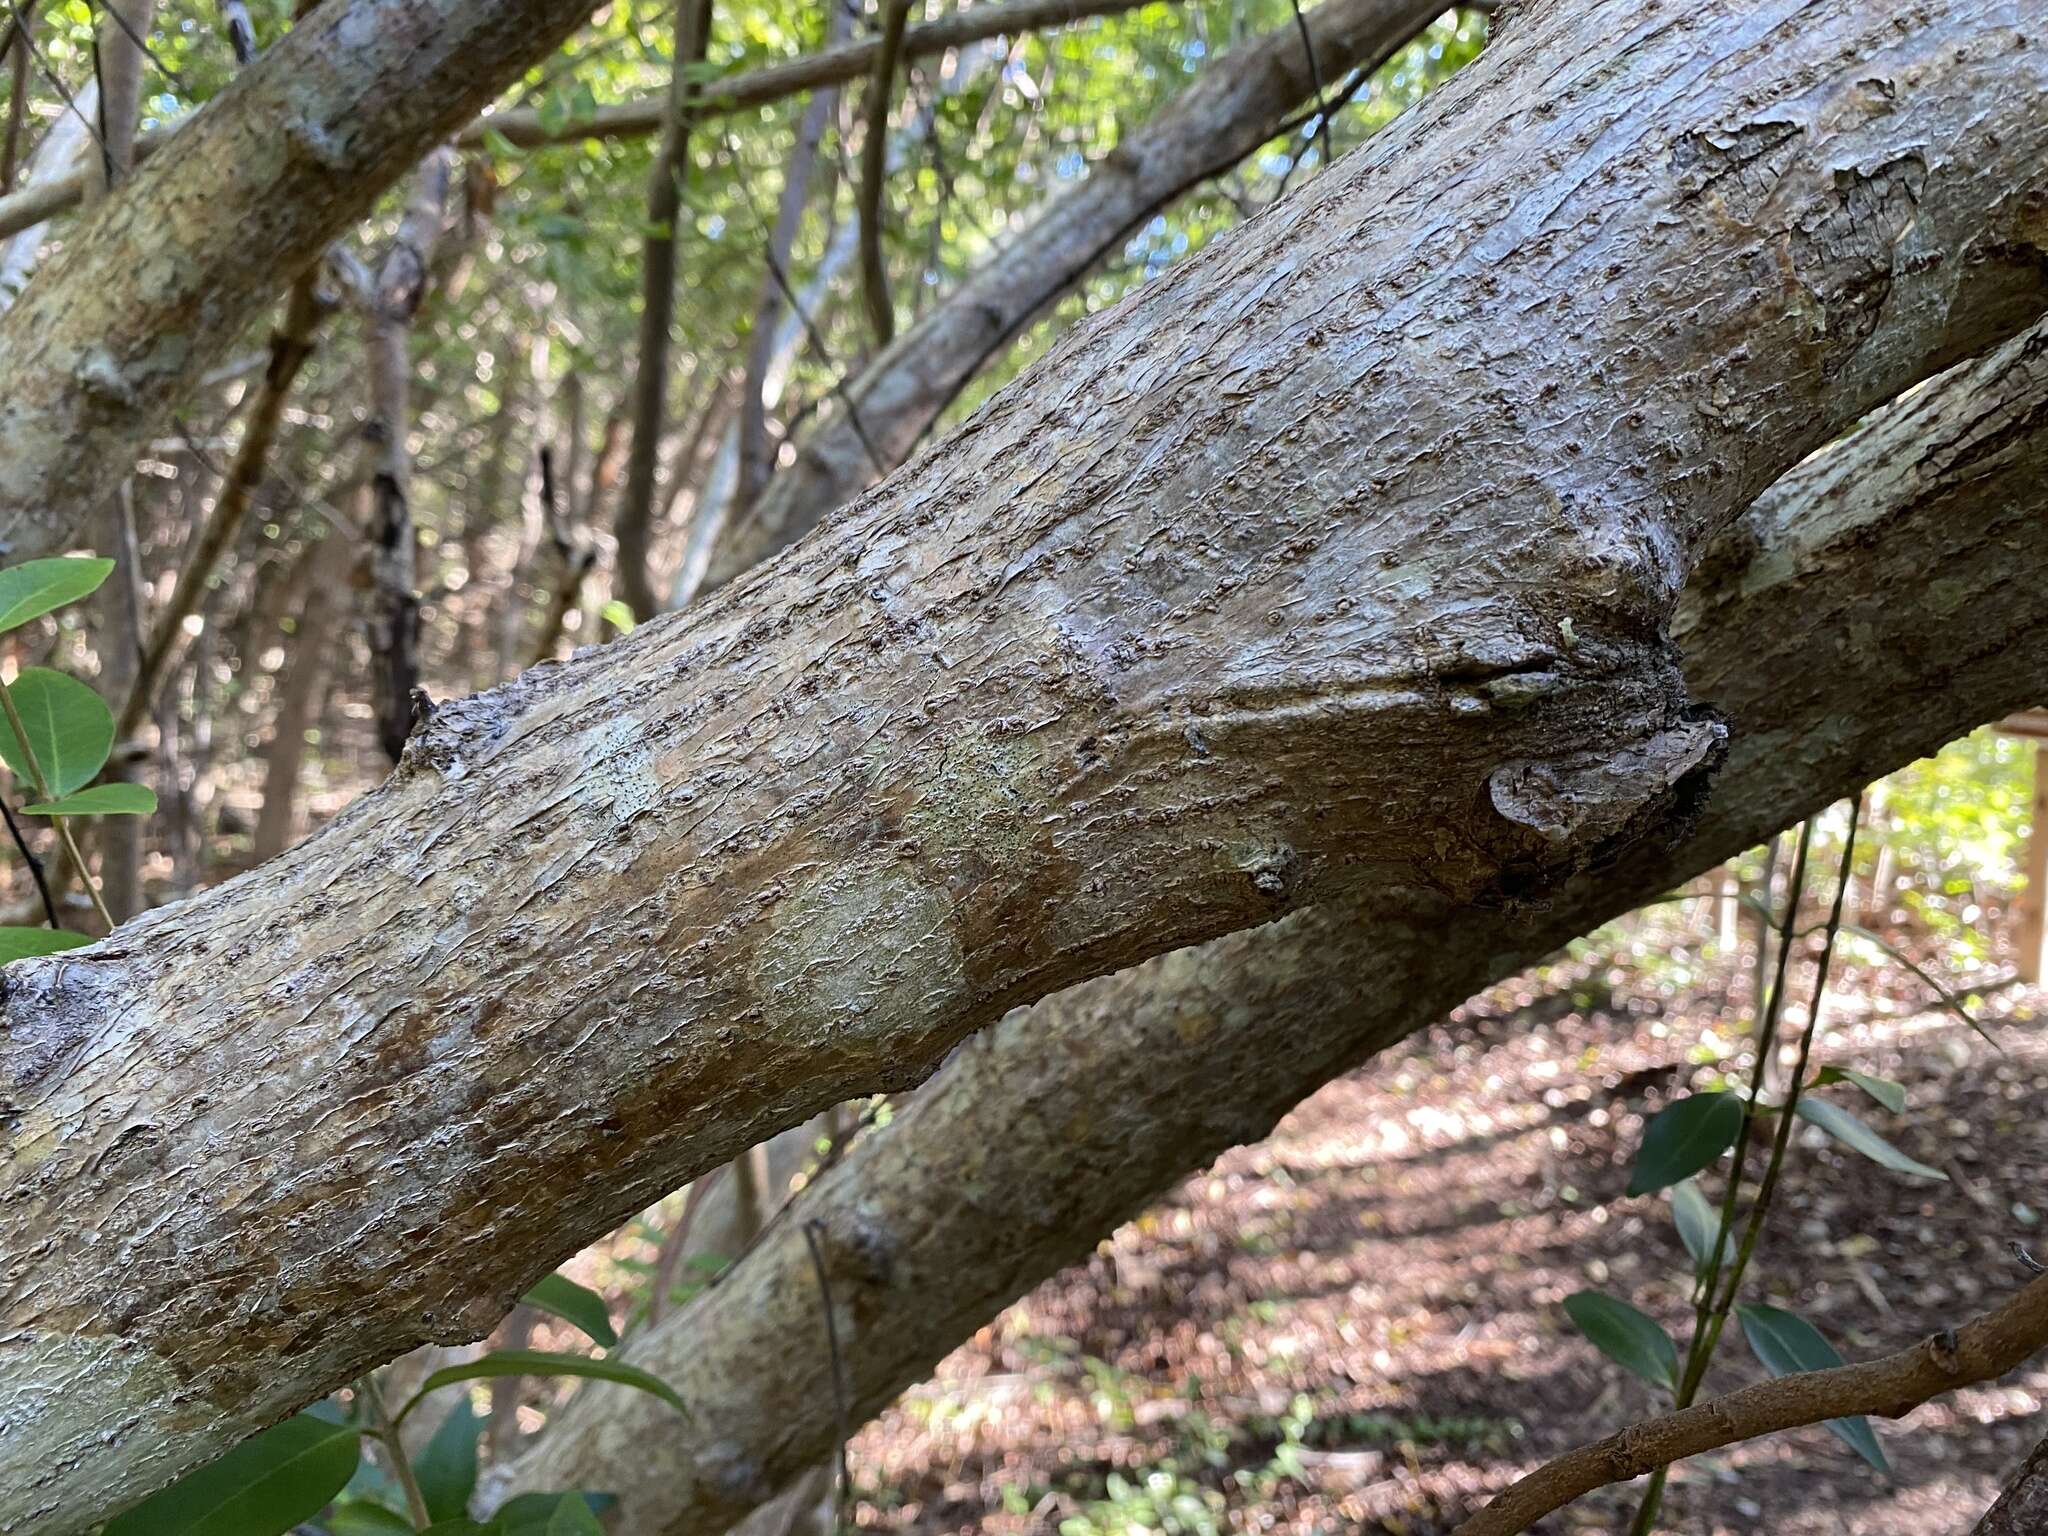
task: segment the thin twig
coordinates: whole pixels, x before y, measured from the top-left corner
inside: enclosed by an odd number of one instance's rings
[[[861,155],[861,175],[857,208],[864,303],[877,349],[886,348],[894,338],[895,324],[881,244],[887,165],[887,123],[894,85],[913,0],[886,0],[882,35],[863,109],[867,127]]]
[[[421,1489],[406,1456],[396,1425],[390,1416],[373,1375],[364,1375],[356,1385],[368,1408],[374,1435],[382,1447],[395,1477],[403,1492],[416,1529],[426,1531],[432,1523],[432,1518]]]
[[[1318,133],[1322,143],[1324,164],[1328,165],[1333,158],[1330,141],[1328,112],[1324,104],[1324,88],[1318,56],[1300,5],[1300,0],[1290,0],[1293,17],[1307,60],[1315,103],[1314,111],[1319,117]]]
[[[850,1413],[847,1385],[828,1278],[819,1237],[825,1224],[813,1218],[803,1223],[802,1230],[818,1283],[830,1356],[836,1413],[836,1462],[838,1523],[844,1527],[852,1487],[848,1450]]]
[[[1779,1377],[1634,1425],[1547,1462],[1512,1485],[1454,1531],[1452,1536],[1516,1536],[1540,1519],[1599,1487],[1632,1479],[1678,1460],[1778,1431],[1859,1415],[1898,1419],[1938,1395],[2004,1375],[2048,1344],[2048,1276],[2036,1278],[2001,1306],[1953,1330],[1946,1330],[1905,1349],[1869,1362]]]
[[[44,907],[49,927],[56,930],[61,927],[43,863],[31,850],[11,808],[4,798],[0,796],[0,817],[4,817],[6,826],[17,848],[30,870],[32,878]]]

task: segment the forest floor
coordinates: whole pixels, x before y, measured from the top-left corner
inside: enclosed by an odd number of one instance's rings
[[[1643,1116],[1711,1075],[1741,1037],[1721,1020],[1746,1011],[1747,973],[1737,966],[1645,964],[1609,948],[1500,989],[1306,1101],[1263,1143],[1234,1151],[1001,1315],[852,1445],[860,1524],[889,1531],[1025,1533],[1446,1532],[1483,1497],[1551,1455],[1656,1411],[1651,1391],[1602,1357],[1571,1328],[1559,1303],[1582,1286],[1614,1291],[1659,1317],[1683,1346],[1690,1320],[1685,1259],[1663,1199],[1622,1197]],[[1890,1351],[1987,1308],[2026,1278],[2008,1244],[2041,1240],[2048,1130],[2037,1096],[2048,1067],[2041,992],[1989,987],[1978,1014],[2001,1051],[1938,1007],[1913,972],[1889,963],[1838,968],[1817,1059],[1897,1079],[1911,1094],[1904,1114],[1844,1100],[1904,1151],[1949,1173],[1947,1184],[1890,1174],[1803,1129],[1745,1295],[1800,1309],[1852,1360]],[[1660,1530],[1694,1536],[1947,1536],[1966,1532],[2044,1426],[2048,1366],[2037,1365],[1876,1427],[1897,1479],[1890,1486],[1823,1429],[1793,1432],[1690,1463],[1674,1478]],[[1610,1489],[1535,1527],[1550,1533],[1624,1531],[1634,1493]],[[1762,1375],[1732,1325],[1708,1382],[1723,1391]]]

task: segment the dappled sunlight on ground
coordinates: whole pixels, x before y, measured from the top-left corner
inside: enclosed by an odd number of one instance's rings
[[[1597,1355],[1567,1323],[1559,1302],[1586,1285],[1627,1297],[1683,1338],[1689,1318],[1684,1255],[1661,1198],[1621,1198],[1645,1114],[1739,1064],[1745,1037],[1720,1019],[1735,967],[1698,966],[1679,986],[1592,958],[1554,966],[1540,984],[1518,982],[1313,1097],[1265,1143],[1232,1153],[999,1318],[854,1443],[861,1523],[898,1531],[1325,1531],[1443,1533],[1481,1497],[1547,1456],[1654,1411],[1651,1391]],[[2048,1060],[2030,992],[1990,989],[1982,1007],[2003,1053],[1928,1002],[1918,977],[1867,957],[1838,971],[1822,1060],[1898,1079],[1912,1094],[1904,1115],[1868,1114],[1905,1152],[1949,1172],[1949,1185],[1903,1179],[1803,1133],[1746,1296],[1799,1307],[1851,1360],[1885,1352],[1991,1305],[2024,1279],[2006,1245],[2036,1232],[2048,1128],[2031,1109]],[[1877,1428],[1901,1484],[1894,1494],[1822,1429],[1802,1431],[1693,1462],[1674,1481],[1661,1529],[1676,1532],[1935,1536],[1965,1532],[2043,1425],[2048,1366],[2037,1366]],[[1586,1533],[1624,1528],[1634,1497],[1617,1490],[1590,1498],[1537,1529]],[[1725,1390],[1761,1374],[1732,1328],[1709,1381]]]

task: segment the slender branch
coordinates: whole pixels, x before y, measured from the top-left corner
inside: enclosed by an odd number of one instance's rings
[[[864,304],[878,351],[893,340],[895,326],[881,244],[887,153],[887,123],[912,0],[888,0],[880,42],[863,109],[866,125],[861,158],[861,178],[857,207]]]
[[[1775,1378],[1632,1426],[1558,1457],[1522,1478],[1455,1529],[1452,1536],[1515,1536],[1538,1520],[1597,1488],[1628,1480],[1687,1457],[1774,1432],[1861,1414],[1898,1419],[1936,1396],[2002,1375],[2048,1345],[2048,1277],[2039,1277],[1999,1307],[1956,1329],[1939,1333],[1907,1349],[1869,1362]]]
[[[1014,36],[1134,9],[1146,0],[1009,0],[965,9],[907,28],[901,44],[901,60],[908,62],[996,36]],[[704,117],[721,116],[872,75],[883,43],[871,37],[707,83],[700,109]],[[458,141],[467,147],[497,137],[518,148],[533,148],[567,140],[649,136],[662,130],[664,105],[658,98],[606,107],[572,127],[543,123],[537,110],[505,110],[478,120]]]
[[[417,1530],[426,1531],[433,1522],[421,1488],[407,1458],[395,1424],[372,1375],[364,1375],[356,1385],[368,1408],[374,1436],[382,1448],[395,1478],[404,1494],[411,1517]]]
[[[53,929],[62,928],[42,861],[30,848],[13,811],[4,798],[0,798],[0,818],[4,818],[8,832],[29,869],[45,911],[49,926]]]
[[[31,8],[16,9],[10,20],[10,38],[16,45],[11,54],[11,89],[4,143],[0,148],[0,195],[13,193],[28,100],[28,88],[32,58],[35,11]]]
[[[848,1447],[850,1432],[847,1383],[830,1288],[819,1235],[825,1229],[822,1221],[810,1220],[803,1223],[802,1232],[817,1280],[830,1357],[836,1419],[836,1503],[842,1523],[852,1487]]]
[[[1801,824],[1784,910],[1780,918],[1773,985],[1761,1009],[1756,1052],[1739,1132],[1710,1256],[1694,1293],[1694,1320],[1681,1379],[1673,1400],[1681,1410],[1694,1403],[1720,1336],[1732,1298],[1748,1256],[1744,1251],[1717,1309],[1716,1295],[1729,1239],[1735,1230],[1737,1205],[1750,1141],[1763,1106],[1802,895],[1814,824],[1811,817]],[[1628,1536],[1648,1536],[1659,1512],[1669,1470],[1660,1466],[1653,1474],[1629,1528]]]

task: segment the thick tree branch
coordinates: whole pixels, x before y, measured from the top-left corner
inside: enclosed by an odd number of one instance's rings
[[[99,945],[9,967],[0,1012],[0,1338],[0,1514],[60,1536],[422,1337],[477,1337],[544,1268],[698,1172],[836,1100],[916,1081],[969,1032],[1058,988],[1330,898],[1405,888],[1445,902],[1515,902],[1684,822],[1721,732],[1692,711],[1664,630],[1688,566],[1782,470],[1915,379],[2020,328],[2048,303],[2031,202],[2048,177],[2048,51],[2025,46],[2014,0],[1962,0],[1928,23],[1915,0],[1702,0],[1668,16],[1623,0],[1534,11],[1439,93],[1309,186],[1100,317],[864,504],[729,593],[435,715],[386,786],[266,869],[135,921]]]
[[[2048,1345],[2048,1277],[2039,1277],[1995,1310],[1881,1359],[1759,1382],[1725,1395],[1625,1429],[1555,1459],[1522,1478],[1455,1529],[1454,1536],[1516,1536],[1545,1515],[1602,1486],[1632,1479],[1686,1457],[1782,1430],[1853,1416],[1902,1417],[1936,1396],[2003,1375]]]
[[[1331,904],[1084,984],[1009,1016],[962,1049],[895,1117],[814,1182],[723,1282],[626,1345],[626,1358],[675,1382],[697,1413],[683,1428],[625,1392],[597,1389],[561,1413],[498,1491],[601,1486],[620,1497],[617,1536],[711,1536],[830,1450],[837,1429],[826,1362],[785,1342],[813,1322],[803,1224],[826,1229],[856,1417],[870,1417],[1021,1292],[1080,1256],[1156,1193],[1237,1143],[1258,1138],[1321,1083],[1565,942],[2036,693],[2048,655],[2048,551],[2034,532],[2048,516],[2048,331],[2039,330],[1953,372],[1786,477],[1711,547],[1679,610],[1690,688],[1729,717],[1732,749],[1696,831],[1674,850],[1575,881],[1536,913],[1473,912],[1398,893]],[[1930,567],[1955,585],[1938,632],[1922,607]]]

